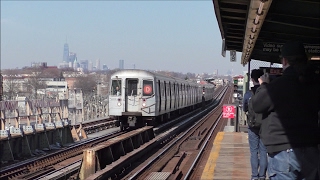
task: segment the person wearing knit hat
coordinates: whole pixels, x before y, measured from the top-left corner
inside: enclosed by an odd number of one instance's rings
[[[252,111],[252,107],[250,102],[250,98],[254,95],[256,90],[260,85],[258,79],[259,77],[263,75],[263,71],[260,69],[253,69],[250,74],[251,80],[254,86],[248,91],[244,94],[243,103],[243,110],[247,116],[248,132],[248,137],[250,152],[251,175],[251,180],[265,180],[266,178],[266,172],[268,163],[267,162],[267,153],[266,148],[263,144],[260,138],[259,133],[261,125],[262,117],[261,115],[256,114]]]
[[[268,152],[268,168],[267,170],[270,180],[281,180],[288,179],[293,180],[297,179],[310,180],[314,180],[319,179],[318,170],[320,159],[320,154],[317,146],[320,144],[320,130],[318,122],[318,113],[320,109],[320,84],[313,81],[308,81],[311,83],[303,83],[312,78],[312,76],[303,79],[300,75],[307,74],[302,72],[308,61],[304,46],[301,42],[289,42],[282,46],[281,57],[281,62],[283,66],[283,75],[275,79],[269,83],[267,81],[267,76],[263,75],[259,79],[260,86],[256,91],[255,95],[251,99],[254,112],[264,114],[263,122],[260,131],[260,137]]]

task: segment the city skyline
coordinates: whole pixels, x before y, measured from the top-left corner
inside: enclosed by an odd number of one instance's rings
[[[214,12],[212,1],[137,1],[133,2],[123,1],[95,1],[91,2],[85,1],[1,1],[1,69],[29,66],[31,62],[47,62],[49,66],[57,66],[63,60],[62,49],[67,42],[69,52],[75,52],[78,62],[85,60],[93,61],[93,66],[97,65],[95,60],[100,59],[100,70],[105,63],[109,69],[119,68],[119,60],[125,60],[128,69],[133,66],[138,69],[162,70],[186,73],[212,73],[218,68],[220,74],[224,74],[233,69],[234,74],[240,74],[248,68],[242,66],[239,61],[241,53],[237,53],[237,62],[230,62],[229,51],[224,58],[221,54],[222,40]],[[87,9],[95,9],[94,12]]]

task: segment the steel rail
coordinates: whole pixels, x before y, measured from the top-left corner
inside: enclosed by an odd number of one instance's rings
[[[188,171],[184,178],[184,180],[187,180],[191,174],[193,170],[193,169],[200,158],[200,157],[202,154],[204,150],[204,149],[208,143],[208,142],[217,126],[221,119],[222,113],[221,113],[218,119],[215,123],[213,128],[211,128],[211,130],[205,141],[205,142],[202,146],[194,161]]]
[[[56,179],[61,178],[69,174],[66,174],[72,171],[77,171],[79,168],[81,164],[82,160],[78,160],[68,165],[61,168],[55,170],[45,175],[38,177],[32,180],[39,180],[52,179]]]
[[[187,172],[184,178],[184,180],[188,180],[188,179],[192,173],[192,172],[198,161],[203,153],[205,148],[207,145],[209,141],[209,140],[214,132],[214,131],[216,128],[221,119],[222,115],[222,111],[218,119],[215,123],[213,128],[211,130],[205,141],[205,143],[201,146],[200,150],[197,155],[194,161]],[[231,97],[233,96],[229,96],[229,100],[230,102],[230,97],[233,98]]]

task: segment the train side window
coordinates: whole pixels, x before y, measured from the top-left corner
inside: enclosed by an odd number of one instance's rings
[[[183,87],[181,83],[179,88],[180,88],[181,103],[180,106],[183,106],[183,88],[181,87]]]
[[[161,87],[162,89],[161,84],[160,80],[158,80],[158,81],[158,85],[159,99],[159,113],[161,110]]]
[[[179,90],[180,92],[179,88],[179,84],[177,82],[176,87],[177,95],[176,93],[177,101],[177,107],[180,107],[180,103],[179,105],[180,99],[180,94]]]
[[[172,86],[171,88],[172,85],[170,81],[169,83],[169,93],[170,105],[170,109],[171,109],[172,95]]]
[[[189,105],[190,101],[190,96],[191,98],[190,93],[190,87],[191,86],[187,85],[187,102]]]
[[[167,85],[165,80],[164,82],[164,96],[166,97],[167,93]],[[166,99],[166,98],[165,98],[165,99]]]
[[[111,92],[109,92],[113,95],[120,96],[121,94],[121,79],[116,79],[118,80],[112,80]]]
[[[143,96],[150,96],[154,93],[153,90],[153,81],[147,80],[143,80]]]
[[[174,108],[176,108],[176,103],[177,97],[176,93],[177,95],[176,89],[176,85],[174,82],[173,87],[173,94],[174,98],[173,96],[174,102]]]
[[[164,84],[165,83],[161,82],[161,96],[164,96]]]
[[[165,80],[164,83],[164,91],[165,105],[165,110],[167,110],[167,84]]]

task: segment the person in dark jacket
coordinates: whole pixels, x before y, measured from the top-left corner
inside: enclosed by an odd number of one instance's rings
[[[259,79],[260,86],[251,100],[253,104],[253,108],[256,113],[262,113],[265,115],[261,129],[260,136],[267,149],[268,155],[268,173],[270,180],[281,180],[288,179],[292,180],[296,179],[311,180],[319,179],[318,173],[319,159],[319,150],[317,146],[320,140],[320,134],[318,122],[318,112],[320,108],[320,90],[319,81],[315,79],[315,75],[310,71],[307,70],[307,56],[303,44],[298,42],[288,42],[282,47],[281,56],[281,60],[283,67],[283,75],[275,79],[268,84],[266,82],[267,76],[263,75]]]
[[[252,180],[263,180],[266,178],[267,162],[267,153],[266,148],[262,142],[259,135],[260,127],[254,126],[253,126],[248,122],[248,138],[250,150],[251,175]],[[244,112],[248,115],[248,121],[252,117],[249,117],[249,116],[253,116],[254,118],[254,112],[250,112],[251,114],[248,113],[249,109],[249,102],[250,98],[254,95],[257,89],[260,85],[258,79],[259,77],[263,75],[263,71],[259,69],[253,69],[250,76],[254,86],[250,90],[245,93],[243,103],[243,108]],[[251,104],[250,107],[252,107]]]

